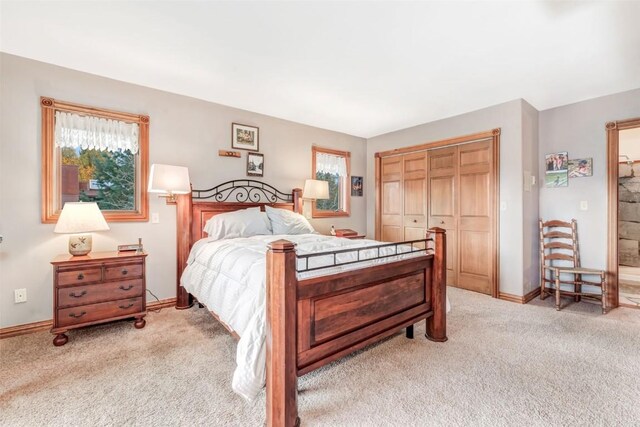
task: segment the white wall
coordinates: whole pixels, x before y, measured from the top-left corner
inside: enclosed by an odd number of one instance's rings
[[[523,220],[523,181],[522,177],[523,153],[523,132],[522,128],[523,112],[522,99],[509,102],[453,117],[405,129],[371,138],[367,140],[367,177],[366,181],[367,207],[367,233],[373,237],[375,230],[374,218],[375,206],[375,177],[374,154],[377,152],[490,130],[494,128],[501,128],[500,149],[500,202],[506,203],[507,209],[500,212],[500,292],[523,296],[523,248],[524,243]]]
[[[593,158],[593,177],[570,178],[568,187],[560,188],[544,188],[542,183],[540,189],[540,216],[544,219],[577,219],[578,226],[581,262],[584,266],[595,268],[605,268],[607,247],[607,207],[606,142],[605,124],[610,121],[622,120],[640,116],[640,89],[593,99],[539,112],[539,155],[542,160],[544,154],[568,150],[569,158]],[[538,162],[540,182],[544,177],[544,162]],[[579,209],[580,201],[588,201],[588,210],[583,212]]]
[[[539,248],[538,225],[540,180],[536,179],[536,185],[531,185],[531,176],[537,176],[539,158],[538,154],[539,128],[539,113],[535,108],[523,100],[522,105],[522,130],[523,152],[522,160],[523,182],[523,290],[525,295],[539,286]]]
[[[239,159],[218,157],[218,149],[231,149],[231,122],[260,126],[260,152],[265,154],[265,181],[285,191],[301,186],[311,171],[311,145],[316,145],[352,151],[352,175],[365,175],[365,143],[363,139],[211,103],[100,77],[6,54],[0,54],[0,234],[4,234],[4,241],[0,246],[0,328],[52,318],[52,269],[49,262],[54,256],[67,251],[67,236],[53,234],[53,225],[40,223],[41,137],[39,97],[46,96],[77,103],[150,116],[150,162],[189,166],[193,188],[207,188],[231,179],[246,178],[246,153]],[[94,234],[94,250],[114,250],[117,244],[135,242],[141,237],[148,253],[148,288],[161,299],[175,296],[176,266],[176,250],[175,207],[165,205],[164,201],[150,194],[150,212],[159,212],[161,224],[141,223],[110,223],[111,231]],[[365,197],[353,197],[351,203],[352,213],[350,218],[318,220],[312,221],[319,231],[327,232],[331,224],[364,232],[366,218]],[[27,288],[28,302],[20,304],[13,303],[13,290],[17,288]]]

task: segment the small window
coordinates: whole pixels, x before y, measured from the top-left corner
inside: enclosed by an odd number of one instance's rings
[[[107,221],[148,221],[148,204],[146,183],[148,170],[148,135],[149,117],[116,112],[62,102],[47,98],[41,98],[43,124],[42,132],[43,155],[43,198],[42,221],[46,223],[55,223],[65,202],[97,202]]]
[[[317,200],[313,202],[312,216],[316,218],[346,216],[350,216],[350,195],[349,191],[350,169],[350,152],[322,148],[313,146],[312,151],[312,175],[315,179],[320,180],[327,181],[329,188],[329,199],[323,200]]]

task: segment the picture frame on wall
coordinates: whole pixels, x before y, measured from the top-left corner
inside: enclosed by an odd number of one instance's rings
[[[252,126],[235,123],[232,123],[232,148],[250,151],[259,151],[259,128]]]
[[[362,197],[363,195],[363,177],[359,176],[352,176],[351,179],[351,196],[354,197]]]
[[[247,176],[263,177],[264,173],[264,155],[260,153],[247,153]]]
[[[549,188],[564,187],[568,187],[568,152],[549,153],[545,155],[545,187]]]
[[[593,175],[593,163],[592,158],[587,158],[583,159],[573,159],[569,160],[568,165],[568,170],[569,178],[589,177]]]

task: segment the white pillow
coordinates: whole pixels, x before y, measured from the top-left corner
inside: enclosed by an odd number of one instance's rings
[[[266,212],[271,223],[273,232],[274,235],[287,234],[291,235],[302,234],[306,234],[315,233],[314,229],[305,217],[297,213],[288,210],[269,207],[270,206],[265,206]]]
[[[237,211],[220,214],[211,217],[206,223],[204,229],[208,236],[218,240],[242,237],[249,237],[257,235],[272,235],[271,224],[265,212],[260,212],[260,208],[256,207]]]

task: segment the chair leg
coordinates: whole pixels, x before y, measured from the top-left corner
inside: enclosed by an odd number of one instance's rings
[[[542,268],[541,275],[541,280],[540,284],[541,290],[540,295],[540,299],[543,300],[546,298],[546,279],[545,274],[546,276],[546,271],[543,269]]]
[[[559,274],[556,274],[555,281],[555,300],[556,310],[560,311],[560,279]]]
[[[607,309],[607,304],[608,286],[605,273],[603,273],[605,272],[601,273],[601,283],[602,305],[602,314],[607,314],[608,310]]]

